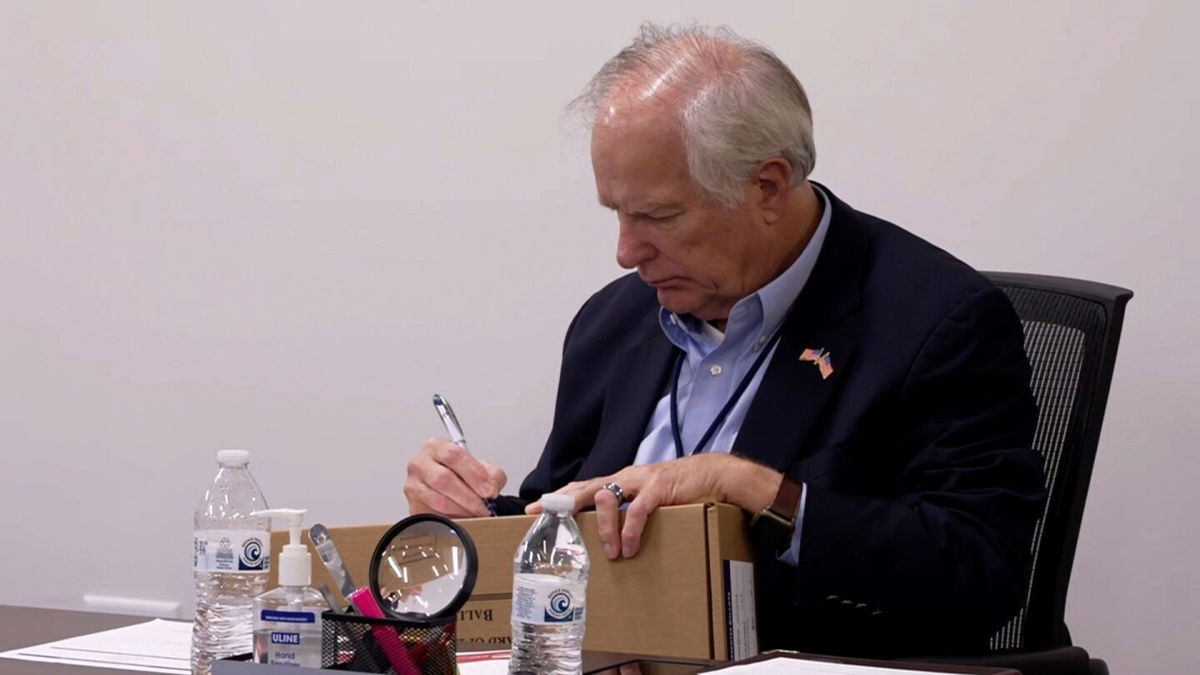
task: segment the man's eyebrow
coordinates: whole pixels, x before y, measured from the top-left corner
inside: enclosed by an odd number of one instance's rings
[[[627,210],[630,215],[644,215],[664,211],[677,211],[682,210],[682,205],[674,203],[648,203]],[[619,210],[616,206],[601,199],[598,201],[601,206],[610,210]]]
[[[675,203],[646,203],[630,211],[634,214],[652,214],[666,211],[673,212],[682,210],[682,205]]]

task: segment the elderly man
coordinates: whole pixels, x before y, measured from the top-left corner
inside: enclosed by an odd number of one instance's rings
[[[647,517],[659,505],[728,501],[757,516],[760,646],[873,655],[983,650],[989,635],[1020,606],[1027,577],[1031,535],[1044,501],[1040,458],[1030,448],[1036,417],[1019,322],[1004,295],[962,262],[894,225],[850,208],[825,187],[807,181],[815,156],[807,96],[788,68],[766,49],[722,30],[647,28],[603,67],[577,102],[592,122],[592,160],[600,204],[614,212],[619,226],[617,261],[632,273],[602,288],[584,304],[567,331],[553,427],[539,463],[516,496],[499,498],[502,513],[537,512],[539,496],[550,491],[571,493],[581,507],[595,506],[607,557],[635,556]],[[454,516],[487,515],[481,499],[500,493],[504,472],[443,439],[430,439],[410,463],[405,490],[412,512],[435,511]],[[628,501],[623,527],[617,509]]]

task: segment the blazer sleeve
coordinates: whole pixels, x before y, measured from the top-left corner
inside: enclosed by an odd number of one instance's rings
[[[1031,449],[1037,410],[1029,388],[1030,370],[1024,351],[1020,323],[1007,298],[993,286],[972,292],[935,326],[914,360],[900,396],[897,431],[879,455],[896,464],[888,470],[889,482],[880,493],[870,496],[839,493],[819,485],[809,486],[794,589],[797,606],[816,606],[833,600],[866,608],[873,615],[924,619],[976,635],[993,630],[1016,612],[1023,598],[1031,561],[1030,547],[1035,523],[1042,513],[1045,498],[1041,458]]]

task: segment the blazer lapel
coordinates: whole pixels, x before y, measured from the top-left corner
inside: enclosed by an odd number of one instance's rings
[[[820,419],[851,364],[856,343],[846,335],[833,332],[805,332],[782,338],[733,446],[733,452],[757,459],[783,472],[816,448],[803,446]],[[830,355],[834,371],[827,377],[823,377],[818,365],[799,357],[808,349],[821,350]]]
[[[859,331],[858,310],[869,243],[865,231],[850,208],[827,191],[833,210],[831,223],[812,275],[797,298],[784,322],[782,336],[733,446],[733,452],[757,459],[785,473],[795,462],[816,448],[801,449],[821,418],[826,407],[853,364],[853,356]],[[817,363],[800,358],[809,349],[828,354],[833,370],[825,377]]]
[[[638,330],[644,338],[626,350],[616,362],[619,371],[609,374],[610,380],[606,393],[599,431],[593,449],[588,455],[578,474],[580,479],[612,474],[633,463],[644,432],[657,402],[666,390],[672,364],[679,351],[664,335],[658,322],[659,309],[657,304]]]

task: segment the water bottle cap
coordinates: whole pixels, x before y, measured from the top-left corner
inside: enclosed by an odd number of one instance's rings
[[[248,464],[250,455],[249,450],[239,449],[224,449],[217,452],[217,460],[220,465],[225,466],[242,466]]]
[[[569,513],[574,511],[575,505],[575,500],[573,496],[564,494],[551,493],[543,494],[540,500],[544,510],[550,512]]]

